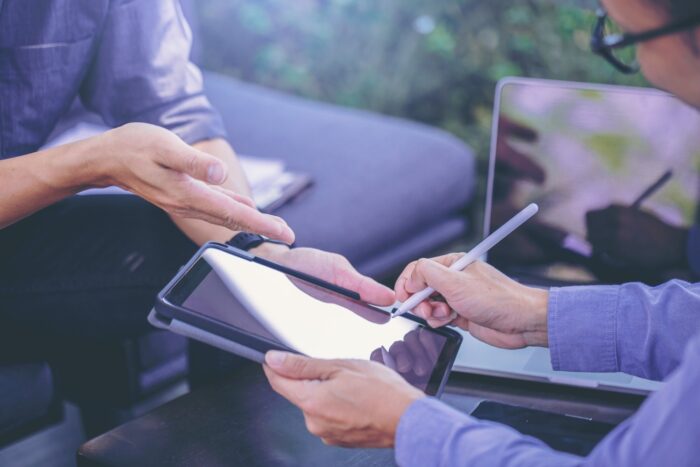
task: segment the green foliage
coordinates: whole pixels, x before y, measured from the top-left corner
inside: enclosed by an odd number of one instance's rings
[[[589,2],[546,0],[513,1],[505,0],[197,0],[202,26],[205,66],[240,78],[312,98],[413,119],[443,128],[466,140],[482,157],[487,155],[494,92],[497,79],[511,75],[593,82],[645,85],[641,77],[623,77],[588,50],[589,34],[594,18]]]

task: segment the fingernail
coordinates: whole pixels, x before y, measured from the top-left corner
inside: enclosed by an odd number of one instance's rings
[[[270,351],[266,353],[265,359],[266,363],[271,367],[277,368],[282,367],[286,358],[286,354],[284,352],[276,351]]]
[[[293,231],[285,221],[281,218],[277,218],[277,223],[279,227],[277,234],[278,238],[287,239],[291,244],[294,240],[295,236]]]
[[[223,165],[220,163],[217,163],[209,165],[207,177],[209,182],[213,184],[222,184],[225,180],[225,171]]]

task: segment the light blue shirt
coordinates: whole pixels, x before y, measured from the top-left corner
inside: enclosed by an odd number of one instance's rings
[[[536,439],[525,436],[506,426],[477,420],[431,398],[424,398],[412,404],[401,419],[396,436],[396,461],[402,466],[600,466],[700,466],[700,285],[673,281],[655,288],[638,284],[552,289],[549,303],[549,337],[552,365],[556,370],[610,372],[620,371],[646,378],[667,381],[662,388],[648,398],[636,414],[617,427],[585,458],[555,451]]]
[[[87,109],[100,115],[108,126],[114,127],[131,122],[145,122],[171,129],[188,143],[225,136],[223,123],[204,95],[201,73],[189,60],[192,37],[178,0],[0,0],[0,159],[32,153],[43,145],[59,120],[79,97]]]

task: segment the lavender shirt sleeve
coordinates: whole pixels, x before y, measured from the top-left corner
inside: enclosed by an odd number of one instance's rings
[[[413,403],[401,418],[396,435],[395,457],[398,465],[403,467],[460,466],[540,466],[564,467],[577,465],[582,461],[579,457],[554,451],[537,439],[525,436],[507,426],[489,422],[480,421],[462,413],[442,403],[436,399],[426,397]]]
[[[662,389],[650,396],[637,413],[614,430],[585,458],[555,451],[536,439],[522,435],[506,426],[477,420],[453,409],[434,399],[424,398],[413,403],[401,418],[396,435],[396,461],[401,467],[462,466],[516,466],[520,467],[577,466],[689,466],[698,465],[700,457],[697,447],[700,436],[700,397],[696,394],[700,383],[700,335],[688,345],[682,364],[668,379]]]
[[[201,71],[188,59],[192,43],[191,31],[186,21],[178,0],[112,0],[93,61],[81,89],[81,97],[86,107],[100,114],[109,126],[118,126],[131,122],[143,122],[158,125],[173,131],[189,144],[208,139],[222,137],[226,135],[221,117],[213,108],[204,93]]]
[[[570,287],[551,290],[548,310],[549,343],[553,368],[557,370],[575,371],[622,372],[654,380],[661,380],[678,366],[685,348],[690,340],[700,330],[700,284],[691,284],[680,281],[672,281],[657,287],[651,287],[636,283],[625,284],[620,286]]]
[[[700,437],[700,399],[697,395],[700,377],[700,286],[676,281],[657,287],[629,284],[621,286],[554,289],[550,296],[549,336],[554,368],[578,371],[624,371],[651,378],[666,378],[666,384],[648,399],[636,414],[618,427],[600,443],[588,457],[584,458],[554,451],[539,441],[522,435],[503,425],[479,421],[430,398],[425,398],[413,403],[401,418],[396,435],[396,460],[400,466],[443,466],[464,465],[507,466],[586,466],[609,465],[626,466],[649,465],[697,465],[700,455],[697,450],[697,441]]]

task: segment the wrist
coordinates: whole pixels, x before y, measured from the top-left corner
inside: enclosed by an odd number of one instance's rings
[[[537,346],[546,347],[548,344],[548,312],[549,290],[527,287],[523,295],[525,311],[528,321],[526,328],[526,332],[523,333],[527,346]]]
[[[48,158],[49,164],[46,165],[46,173],[51,176],[44,179],[50,180],[49,184],[60,190],[71,192],[78,192],[88,188],[104,186],[100,181],[104,179],[101,158],[96,154],[100,144],[95,143],[99,136],[53,148],[57,153]]]
[[[119,149],[123,145],[118,136],[119,127],[108,131],[100,135],[84,140],[84,157],[91,169],[88,175],[91,180],[91,185],[97,187],[121,186],[119,182],[120,178],[121,159],[126,153]]]

